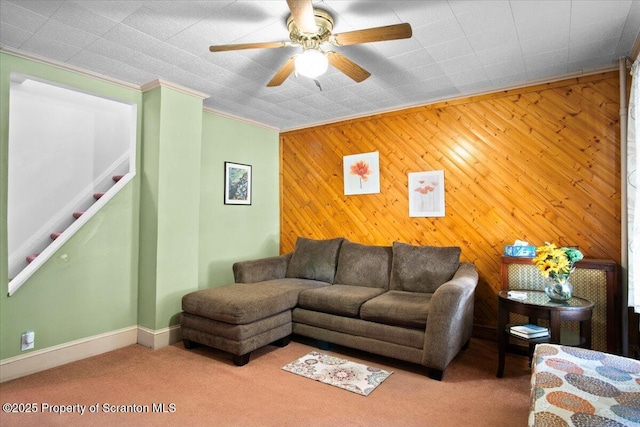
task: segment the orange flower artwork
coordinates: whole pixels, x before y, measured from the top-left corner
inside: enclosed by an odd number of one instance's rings
[[[344,195],[350,195],[376,194],[380,193],[380,161],[378,152],[364,153],[344,156],[343,161],[344,183]]]
[[[418,192],[421,194],[427,194],[434,191],[436,186],[438,185],[438,181],[433,181],[432,180],[431,185],[426,185],[417,187],[414,191]],[[419,180],[421,181],[417,181],[422,185],[426,181],[422,180]]]
[[[367,162],[361,160],[354,163],[350,166],[350,173],[353,175],[358,175],[360,179],[360,188],[362,188],[362,183],[368,181],[368,176],[372,173]]]
[[[444,216],[444,193],[443,189],[444,175],[444,171],[431,171],[427,172],[408,173],[409,189],[409,217],[440,217]]]

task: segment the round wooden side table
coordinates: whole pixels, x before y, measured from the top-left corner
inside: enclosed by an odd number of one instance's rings
[[[517,290],[521,292],[526,292],[526,299],[509,298],[507,290],[501,290],[498,294],[498,343],[499,359],[497,377],[502,378],[504,373],[505,354],[509,336],[528,342],[531,347],[540,342],[560,343],[561,321],[580,321],[580,347],[591,348],[591,322],[594,305],[591,301],[575,296],[563,303],[551,301],[543,291],[531,290]],[[538,324],[538,319],[545,319],[549,321],[549,336],[540,338],[530,339],[521,338],[510,333],[509,329],[511,325],[508,324],[509,312],[527,316],[530,324]]]

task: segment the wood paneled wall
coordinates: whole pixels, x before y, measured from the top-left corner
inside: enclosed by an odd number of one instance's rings
[[[293,251],[297,236],[316,238],[345,237],[353,242],[388,245],[394,241],[430,245],[456,245],[462,247],[462,260],[475,263],[481,275],[476,297],[475,325],[495,328],[497,307],[496,294],[500,287],[500,259],[504,245],[520,238],[538,246],[548,241],[564,245],[578,245],[586,257],[612,259],[620,263],[620,190],[619,81],[617,72],[609,72],[513,90],[424,106],[337,123],[281,133],[281,252]],[[410,218],[408,214],[408,172],[445,170],[446,216],[442,218]],[[379,151],[380,161],[381,193],[369,195],[345,196],[343,189],[343,155]]]

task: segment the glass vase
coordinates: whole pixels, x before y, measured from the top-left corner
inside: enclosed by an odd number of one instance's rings
[[[567,278],[550,278],[544,290],[549,299],[555,302],[565,302],[571,298],[573,294],[573,287]]]

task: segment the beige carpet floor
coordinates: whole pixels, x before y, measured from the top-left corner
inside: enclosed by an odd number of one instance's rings
[[[178,343],[155,351],[136,345],[0,384],[0,403],[34,403],[38,413],[0,413],[0,426],[86,426],[165,425],[222,426],[489,426],[525,426],[528,417],[530,371],[527,358],[507,354],[505,378],[496,379],[497,351],[495,342],[473,339],[468,349],[457,356],[447,370],[441,382],[431,380],[422,373],[419,366],[336,346],[324,353],[334,355],[395,372],[368,397],[362,396],[283,371],[281,367],[316,348],[300,338],[283,348],[269,346],[254,352],[248,366],[234,367],[228,354],[206,347],[188,350]],[[55,405],[85,405],[85,414],[79,415],[77,406],[64,409],[76,411],[64,414],[54,413]],[[137,409],[148,408],[150,412],[136,413],[112,412],[119,405],[136,405]],[[153,413],[154,405],[157,410],[164,404],[165,412]]]

